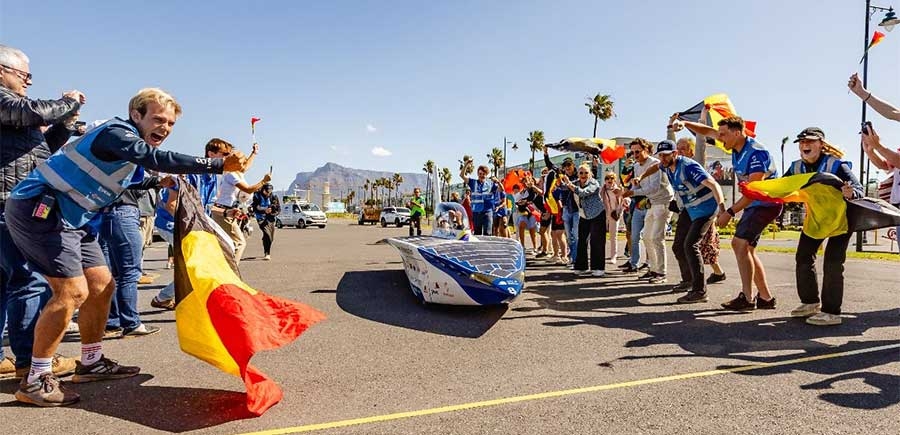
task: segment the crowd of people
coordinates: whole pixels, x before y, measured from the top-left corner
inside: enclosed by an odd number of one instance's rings
[[[0,45],[0,246],[0,331],[8,331],[11,355],[0,347],[0,378],[21,378],[15,399],[40,406],[64,406],[77,402],[79,395],[61,384],[58,378],[71,375],[72,384],[130,377],[140,373],[140,367],[123,365],[105,355],[102,340],[112,338],[149,336],[160,329],[140,322],[136,288],[144,276],[142,268],[143,250],[150,242],[154,225],[162,237],[173,244],[174,215],[179,186],[193,185],[212,219],[220,224],[233,240],[235,260],[239,261],[246,241],[238,223],[244,217],[238,206],[238,191],[253,195],[251,210],[263,233],[265,259],[269,259],[275,220],[280,208],[267,174],[253,186],[242,178],[258,152],[258,144],[247,157],[223,139],[214,138],[206,144],[204,157],[159,150],[181,114],[181,107],[171,95],[157,88],[142,88],[128,103],[126,116],[86,124],[78,118],[88,98],[78,90],[65,92],[60,99],[34,100],[27,95],[32,82],[28,56],[16,48]],[[65,333],[76,331],[81,336],[81,358],[66,357],[56,352]],[[174,287],[170,283],[150,304],[155,307],[174,310]]]
[[[128,103],[126,116],[86,125],[77,118],[87,96],[76,90],[65,92],[60,99],[33,100],[26,93],[32,82],[28,57],[18,49],[0,45],[0,151],[0,274],[0,325],[7,325],[12,356],[0,349],[0,377],[21,378],[15,399],[40,406],[65,406],[79,400],[77,393],[60,384],[59,377],[71,375],[73,384],[136,376],[141,368],[122,364],[105,356],[102,342],[104,338],[146,336],[160,330],[141,322],[137,305],[137,286],[142,278],[142,253],[155,227],[165,240],[174,244],[175,209],[180,190],[192,185],[208,215],[230,236],[238,263],[247,243],[240,224],[249,218],[239,207],[241,194],[253,196],[249,211],[262,231],[264,260],[270,259],[276,218],[281,208],[267,174],[252,185],[243,176],[260,150],[256,143],[248,156],[223,139],[209,139],[201,157],[160,150],[182,112],[173,96],[157,88],[141,89]],[[533,256],[569,266],[577,276],[600,278],[621,258],[620,272],[657,284],[669,282],[665,237],[672,213],[677,213],[673,249],[678,265],[679,282],[671,288],[679,303],[707,303],[707,285],[727,280],[719,263],[718,228],[738,218],[732,243],[740,278],[740,292],[721,306],[730,310],[774,309],[777,305],[756,249],[761,233],[781,212],[781,206],[744,197],[727,206],[717,180],[692,158],[701,141],[675,135],[682,130],[721,141],[731,153],[736,181],[754,181],[778,177],[770,151],[744,132],[744,120],[733,115],[714,126],[678,120],[677,114],[668,120],[666,139],[655,144],[641,137],[630,142],[623,173],[602,172],[597,156],[579,164],[568,157],[557,167],[544,149],[545,167],[538,176],[527,175],[508,192],[486,166],[479,166],[473,179],[464,168],[465,194],[453,198],[464,206],[473,234],[511,237],[510,228]],[[823,241],[803,234],[797,247],[797,287],[802,304],[790,313],[815,325],[841,324],[843,269],[849,234],[830,237],[825,250],[825,273],[820,297],[814,259]],[[847,164],[831,152],[821,128],[809,127],[796,136],[801,158],[792,164],[787,174],[830,172],[845,181],[842,193],[846,199],[860,198],[863,190]],[[862,140],[866,153],[876,167],[895,173],[891,202],[900,206],[900,153],[884,146],[872,126],[864,126]],[[900,122],[900,110],[870,93],[854,75],[848,84],[851,90],[884,117]],[[60,356],[56,350],[74,318],[81,341],[81,358]],[[408,206],[414,211],[409,235],[420,235],[424,204],[418,188]],[[175,308],[174,286],[170,283],[150,302],[154,308]],[[451,214],[445,225],[455,228],[465,222],[461,215]],[[625,243],[620,247],[617,234],[625,227]],[[707,276],[703,265],[710,265],[714,272]]]

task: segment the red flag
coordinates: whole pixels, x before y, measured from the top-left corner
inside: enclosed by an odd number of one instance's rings
[[[255,127],[255,123],[261,120],[261,118],[256,117],[252,117],[251,120],[251,126],[254,127]]]
[[[879,43],[884,39],[885,35],[881,32],[875,31],[869,44],[865,50],[863,55],[859,63],[862,63],[865,59],[869,50]]]

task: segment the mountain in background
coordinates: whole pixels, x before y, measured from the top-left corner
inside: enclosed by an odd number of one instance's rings
[[[390,179],[394,173],[388,172],[349,168],[330,162],[311,172],[298,172],[285,194],[292,194],[297,190],[311,190],[311,197],[316,199],[312,200],[317,203],[323,192],[324,182],[328,182],[332,201],[337,201],[353,189],[359,198],[362,193],[362,187],[367,179],[371,181],[382,177]],[[400,187],[400,193],[411,193],[414,187],[425,189],[427,176],[423,173],[400,173],[404,180]],[[367,196],[371,196],[371,190]],[[394,195],[398,194],[395,189]]]

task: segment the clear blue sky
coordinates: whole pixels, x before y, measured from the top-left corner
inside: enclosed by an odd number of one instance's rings
[[[600,125],[598,137],[640,136],[662,140],[667,116],[719,91],[728,93],[741,116],[758,121],[758,138],[777,152],[781,138],[814,124],[823,128],[831,141],[846,149],[854,163],[858,160],[859,102],[846,88],[847,76],[858,70],[863,41],[864,0],[711,2],[707,1],[380,1],[245,1],[182,1],[126,2],[43,1],[39,9],[24,1],[0,3],[0,42],[23,49],[30,57],[35,80],[29,94],[36,98],[53,98],[74,87],[86,93],[88,101],[82,112],[85,121],[126,115],[127,100],[141,87],[160,86],[177,96],[185,111],[164,147],[197,154],[209,138],[219,136],[247,149],[250,141],[249,117],[259,115],[258,136],[263,151],[249,177],[253,180],[274,164],[276,188],[285,188],[297,171],[311,170],[329,161],[356,168],[418,172],[427,158],[455,170],[463,153],[475,155],[478,162],[506,136],[524,146],[529,130],[542,129],[548,140],[590,135],[593,121],[582,104],[596,92],[613,94],[618,117]],[[870,53],[869,88],[890,101],[900,104],[900,28]],[[876,115],[869,116],[889,146],[900,146],[900,124],[891,125]],[[526,161],[531,155],[522,150],[507,157],[510,163]],[[377,146],[392,152],[380,158],[371,152]],[[797,158],[796,147],[789,143],[787,160]],[[875,14],[873,26],[884,14]]]

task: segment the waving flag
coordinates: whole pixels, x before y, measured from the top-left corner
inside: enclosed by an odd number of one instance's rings
[[[708,125],[715,128],[720,120],[726,118],[738,115],[727,94],[721,93],[709,96],[699,103],[686,110],[679,113],[679,119],[686,121],[696,122]],[[756,137],[755,129],[757,124],[756,121],[745,120],[745,135],[752,137]],[[726,150],[722,142],[716,140],[715,145],[730,155],[730,151]],[[704,108],[706,109],[706,117],[702,119],[700,118]]]
[[[244,283],[238,275],[232,250],[227,242],[228,237],[204,212],[195,189],[187,183],[182,183],[175,219],[175,254],[176,324],[181,350],[228,373],[242,378],[246,386],[248,410],[259,416],[282,399],[283,393],[276,383],[249,363],[255,352],[276,349],[296,339],[310,326],[326,318],[322,313],[304,304],[263,294]]]
[[[559,142],[545,145],[548,147],[562,151],[578,152],[582,152],[600,156],[604,163],[608,165],[625,156],[626,151],[624,146],[616,144],[615,140],[598,138],[587,138],[571,137],[563,140]]]
[[[524,181],[527,176],[531,174],[529,171],[522,169],[513,169],[515,170],[510,170],[502,181],[504,191],[508,193],[513,193],[513,185],[518,185],[523,188]]]
[[[863,55],[859,63],[861,64],[866,57],[869,50],[878,44],[884,39],[885,35],[879,31],[875,31],[869,44],[865,50]]]
[[[750,199],[781,203],[786,202],[803,202],[806,207],[806,215],[803,226],[803,232],[816,239],[821,239],[850,232],[863,231],[891,226],[900,225],[900,210],[881,200],[866,198],[850,201],[845,200],[841,191],[843,181],[835,175],[828,173],[805,173],[779,178],[745,183],[741,183],[741,192]]]

